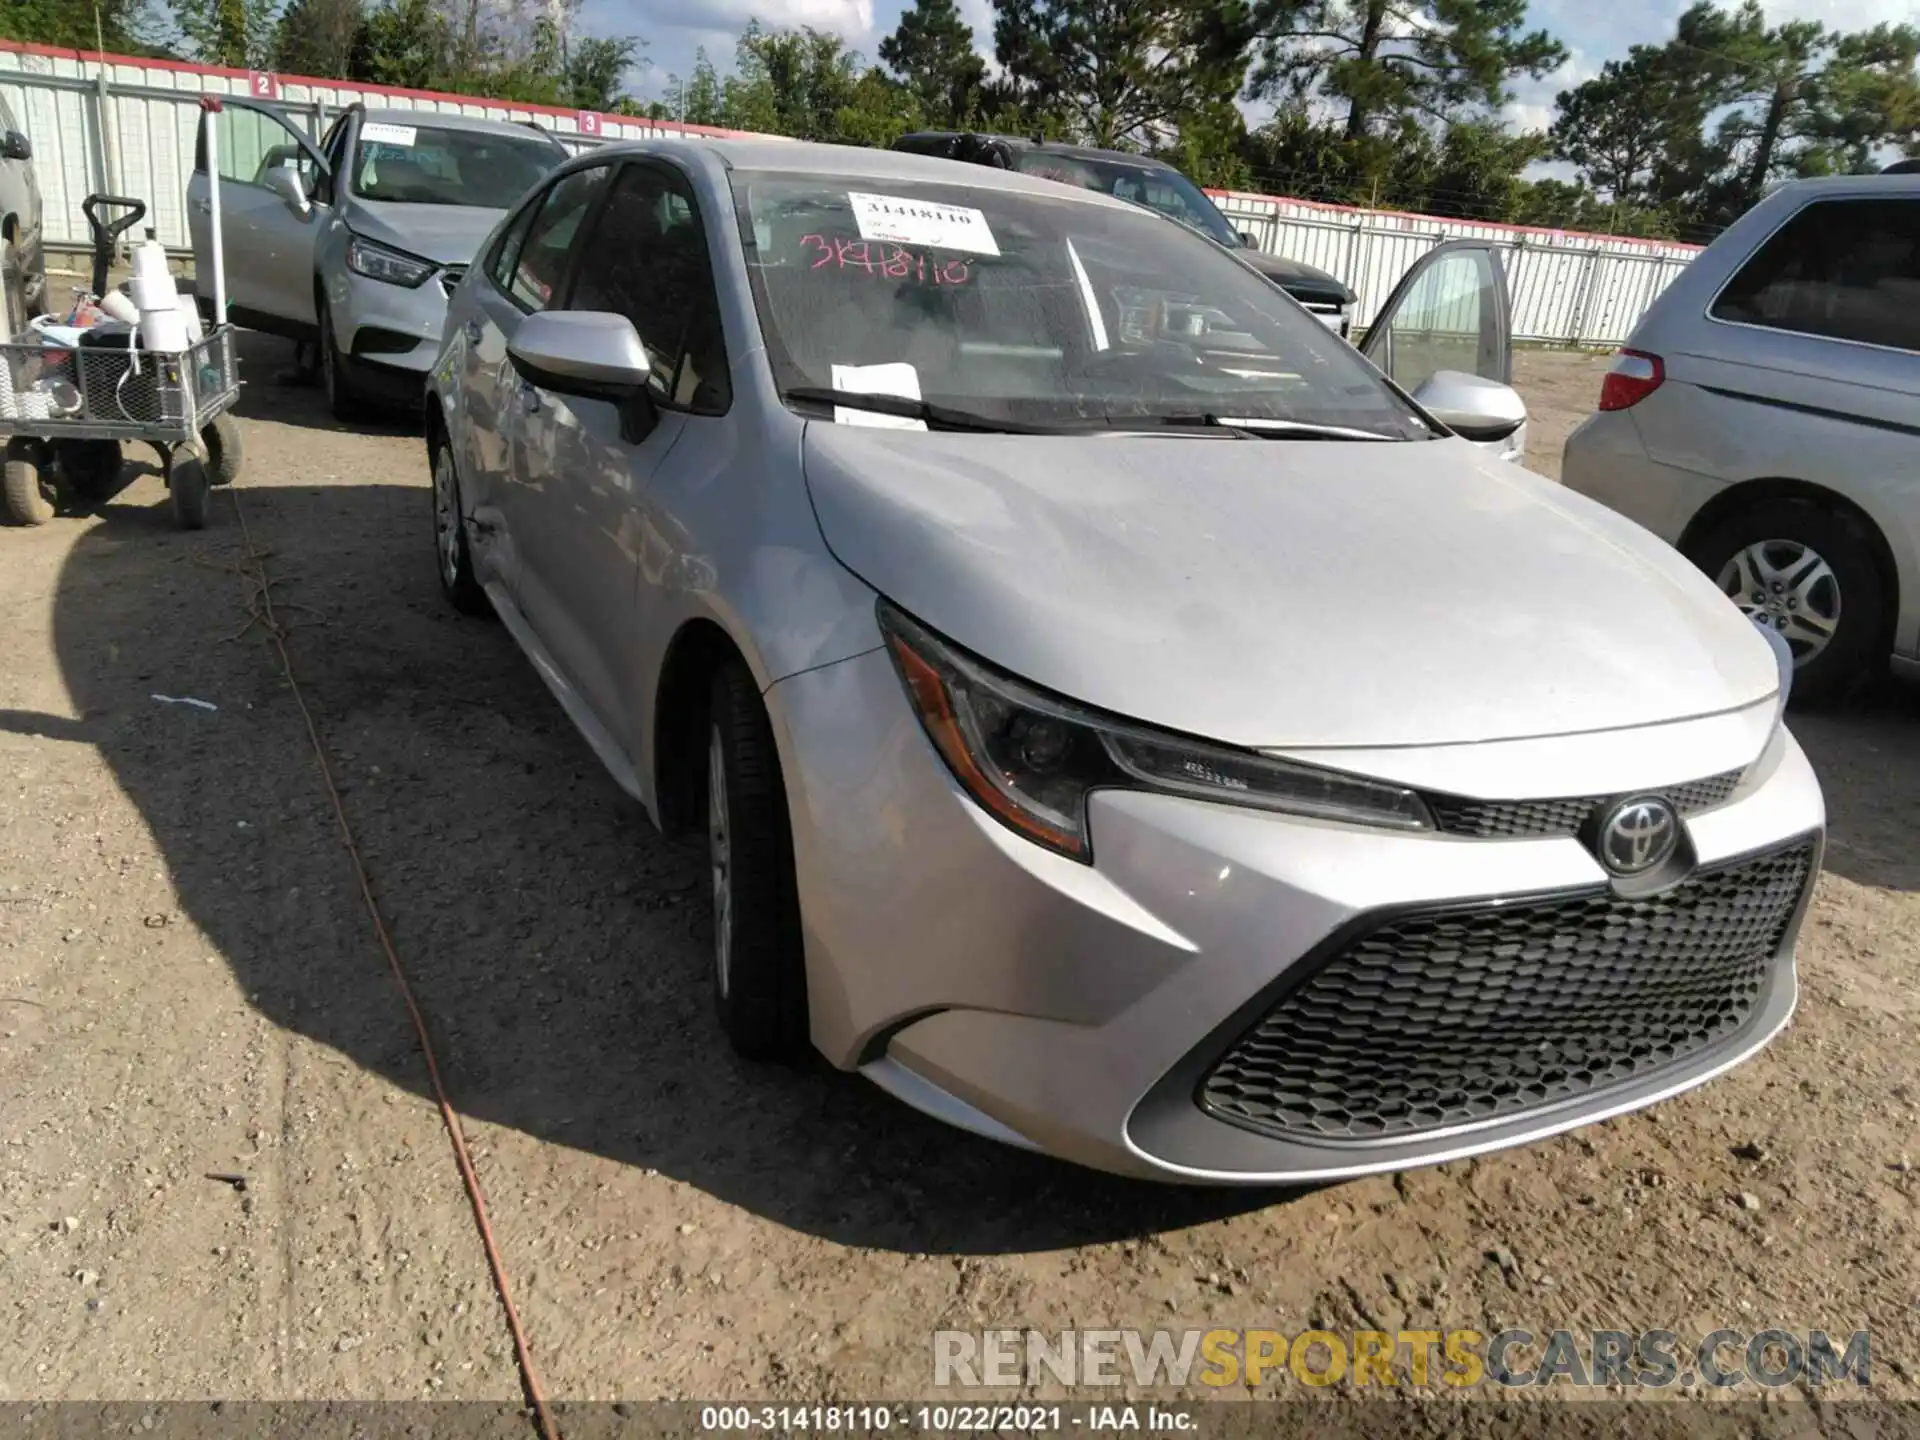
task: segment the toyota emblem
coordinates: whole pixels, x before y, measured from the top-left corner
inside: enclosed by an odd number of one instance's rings
[[[1680,821],[1670,802],[1654,795],[1624,799],[1605,814],[1599,826],[1597,852],[1604,866],[1616,876],[1640,875],[1664,863],[1674,852],[1680,836]]]

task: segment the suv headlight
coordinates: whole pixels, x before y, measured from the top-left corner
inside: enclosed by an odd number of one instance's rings
[[[346,253],[346,262],[349,269],[365,277],[407,288],[417,288],[440,267],[435,264],[355,235],[350,241]]]
[[[1355,824],[1407,830],[1431,830],[1434,822],[1419,796],[1405,788],[1136,725],[1062,700],[1009,676],[936,636],[882,600],[877,615],[891,655],[922,727],[956,780],[988,813],[1024,837],[1081,861],[1092,860],[1085,799],[1098,788],[1143,790]]]

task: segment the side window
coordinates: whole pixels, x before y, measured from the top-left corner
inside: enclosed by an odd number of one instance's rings
[[[261,186],[270,170],[290,167],[298,173],[309,196],[316,194],[320,171],[288,125],[271,113],[228,103],[215,115],[220,178],[235,183]],[[196,171],[206,171],[204,136],[196,142]]]
[[[496,287],[504,293],[509,292],[511,277],[528,230],[540,210],[545,197],[543,195],[527,203],[509,222],[496,242],[486,261],[486,273]]]
[[[1836,199],[1809,204],[1775,232],[1724,288],[1709,311],[1714,318],[1777,329],[1920,351],[1920,199]]]
[[[522,308],[532,312],[549,306],[565,275],[567,262],[584,223],[603,191],[611,170],[606,166],[596,166],[569,174],[553,186],[530,209],[530,224],[507,264],[502,288]]]
[[[722,414],[730,407],[731,389],[717,294],[705,234],[695,199],[683,179],[650,166],[634,164],[622,169],[580,266],[568,304],[571,309],[617,312],[631,319],[653,365],[650,386],[658,402],[704,414]]]

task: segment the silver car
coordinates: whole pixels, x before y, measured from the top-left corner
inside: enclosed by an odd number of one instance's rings
[[[527,126],[436,112],[350,108],[338,115],[317,147],[273,108],[227,99],[217,119],[224,261],[231,318],[238,324],[312,343],[335,417],[350,421],[371,402],[417,407],[444,327],[447,300],[482,240],[514,201],[568,155],[552,136]],[[188,189],[188,209],[198,275],[213,274],[207,157],[203,138]]]
[[[1801,181],[1778,190],[1715,240],[1655,302],[1606,376],[1599,411],[1568,439],[1563,466],[1564,483],[1640,522],[1693,558],[1741,608],[1788,640],[1798,667],[1794,693],[1808,702],[1838,700],[1887,666],[1920,677],[1920,173]]]
[[[462,611],[497,614],[612,775],[667,832],[704,831],[712,878],[712,983],[722,1029],[744,1056],[788,1059],[811,1047],[929,1113],[1001,1141],[1140,1176],[1222,1184],[1327,1179],[1432,1162],[1531,1140],[1687,1090],[1760,1048],[1794,1007],[1794,938],[1822,856],[1821,791],[1781,717],[1789,664],[1707,579],[1643,530],[1464,441],[1229,252],[1134,205],[1015,174],[888,152],[800,144],[662,142],[611,149],[564,166],[491,236],[453,300],[427,421],[441,583]],[[1402,354],[1475,354],[1502,334],[1448,330],[1449,308],[1422,305],[1380,319]],[[1486,249],[1435,254],[1403,294],[1465,297]],[[1462,424],[1511,420],[1511,391],[1448,378]]]
[[[32,145],[4,99],[0,95],[0,292],[4,292],[6,309],[0,316],[0,330],[9,335],[23,332],[28,319],[44,310],[47,299],[42,242],[42,200],[32,161]]]

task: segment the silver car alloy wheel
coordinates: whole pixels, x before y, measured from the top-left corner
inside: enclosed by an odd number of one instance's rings
[[[457,583],[459,577],[460,525],[455,473],[450,454],[444,447],[439,452],[433,476],[436,535],[443,582],[450,587]]]
[[[715,725],[710,733],[707,807],[709,850],[712,878],[715,977],[718,993],[723,998],[728,997],[730,986],[731,915],[730,861],[730,837],[724,745],[719,727]]]
[[[1732,555],[1720,572],[1717,584],[1753,621],[1778,632],[1789,643],[1797,665],[1805,665],[1829,646],[1841,620],[1842,598],[1837,576],[1822,556],[1800,541],[1781,539],[1756,541]]]

